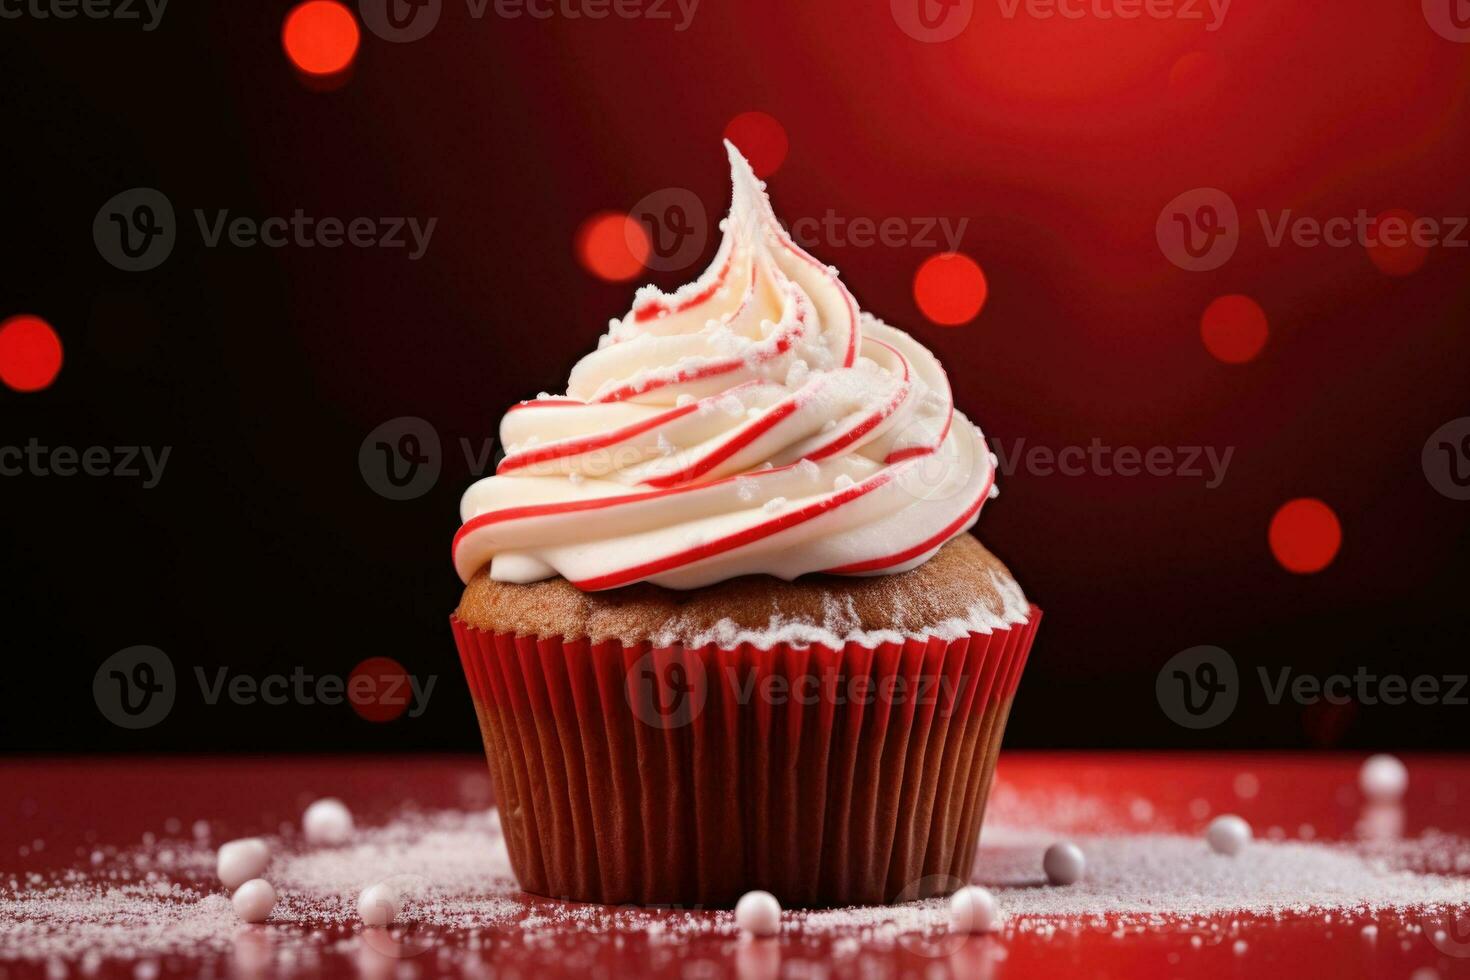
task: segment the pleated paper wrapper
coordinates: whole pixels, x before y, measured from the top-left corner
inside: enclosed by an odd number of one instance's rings
[[[477,712],[513,869],[524,891],[571,901],[704,908],[730,907],[746,890],[769,890],[788,908],[888,903],[946,894],[970,880],[983,813],[1007,716],[1042,613],[1032,606],[1027,623],[954,639],[934,637],[868,646],[670,647],[484,631],[450,619]]]

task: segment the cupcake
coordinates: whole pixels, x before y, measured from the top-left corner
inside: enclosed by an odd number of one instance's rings
[[[504,461],[465,493],[452,557],[466,588],[451,623],[475,704],[513,868],[526,892],[575,901],[721,907],[753,889],[769,890],[788,907],[875,904],[948,893],[969,880],[988,791],[1010,705],[1040,616],[1002,563],[968,533],[994,490],[994,462],[978,429],[959,412],[938,360],[908,334],[863,313],[836,273],[799,248],[781,227],[748,164],[729,143],[734,198],[716,259],[698,280],[669,294],[647,286],[572,372],[566,393],[513,405],[501,424]]]

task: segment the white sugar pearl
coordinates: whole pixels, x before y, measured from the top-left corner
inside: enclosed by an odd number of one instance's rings
[[[265,872],[270,860],[270,848],[264,840],[257,838],[247,838],[225,842],[218,848],[216,870],[221,883],[228,889],[234,890],[248,880],[259,877]]]
[[[1221,815],[1210,822],[1206,831],[1206,837],[1211,848],[1218,853],[1232,856],[1239,853],[1252,838],[1252,829],[1244,819],[1235,815]]]
[[[1395,802],[1402,799],[1407,789],[1409,776],[1405,765],[1396,757],[1386,754],[1378,754],[1372,756],[1365,761],[1359,773],[1359,786],[1365,797],[1376,802]]]
[[[276,890],[267,880],[257,878],[245,882],[235,892],[231,900],[234,908],[242,921],[249,923],[262,923],[266,921],[277,900]]]
[[[306,810],[302,819],[303,832],[308,842],[314,844],[337,845],[345,843],[352,835],[354,825],[351,813],[341,801],[335,798],[325,798],[313,802]]]
[[[1070,841],[1062,841],[1053,844],[1045,851],[1043,859],[1043,869],[1050,883],[1054,885],[1072,885],[1081,878],[1085,867],[1085,858],[1081,849]]]
[[[370,886],[361,893],[358,904],[358,911],[364,925],[372,927],[384,927],[390,925],[401,912],[401,900],[396,890],[386,883],[378,883]]]
[[[988,933],[998,929],[1001,922],[1000,908],[993,894],[987,889],[977,886],[966,886],[955,893],[950,900],[950,921],[952,930],[964,933]]]
[[[777,899],[767,891],[751,891],[742,896],[735,908],[736,925],[746,934],[758,937],[768,937],[776,935],[780,930],[781,907]]]

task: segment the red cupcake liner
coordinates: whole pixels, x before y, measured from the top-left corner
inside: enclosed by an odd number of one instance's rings
[[[478,716],[513,869],[527,892],[574,901],[726,908],[751,888],[768,889],[788,908],[874,904],[948,893],[968,881],[1006,718],[1042,612],[1033,606],[1027,623],[989,634],[843,647],[664,647],[482,631],[450,618]]]

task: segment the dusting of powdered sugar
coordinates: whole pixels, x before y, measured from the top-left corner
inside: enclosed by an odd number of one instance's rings
[[[140,847],[98,849],[69,870],[0,875],[0,962],[45,964],[48,975],[92,974],[125,962],[134,977],[156,976],[160,964],[186,957],[219,972],[249,975],[319,973],[329,958],[347,958],[368,975],[401,976],[404,959],[425,954],[434,970],[476,972],[489,961],[537,972],[538,956],[570,956],[569,935],[600,949],[634,943],[672,955],[694,943],[716,943],[722,955],[753,956],[761,950],[742,943],[731,911],[677,910],[586,905],[526,897],[516,885],[495,810],[406,811],[376,826],[361,826],[344,847],[307,847],[297,838],[269,838],[275,855],[266,873],[281,896],[266,926],[242,926],[213,874],[213,849],[202,838],[150,839]],[[1241,918],[1252,916],[1272,921],[1304,917],[1405,941],[1470,908],[1470,884],[1461,872],[1470,867],[1470,841],[1438,832],[1392,841],[1257,840],[1234,858],[1213,853],[1199,834],[1157,830],[1170,824],[1153,821],[1147,834],[1113,830],[1140,821],[1139,801],[1099,800],[1070,791],[1020,792],[999,779],[972,880],[992,889],[1004,912],[1000,941],[1086,930],[1124,935],[1180,927],[1214,942],[1241,942]],[[941,955],[957,940],[947,929],[948,902],[938,898],[895,905],[785,913],[781,927],[791,955],[811,946],[826,976],[861,964],[866,953],[900,948]],[[1087,872],[1079,883],[1064,888],[1045,885],[1040,854],[1061,833],[1084,823],[1110,832],[1069,835],[1086,855]],[[404,896],[402,914],[390,930],[365,930],[355,907],[363,888],[388,881]]]
[[[745,627],[727,618],[708,626],[696,627],[676,616],[667,620],[653,638],[654,646],[670,646],[681,643],[689,649],[713,644],[726,649],[745,644],[763,651],[782,644],[800,648],[820,645],[834,650],[852,642],[867,647],[934,638],[950,641],[972,634],[986,634],[1028,622],[1031,608],[1018,583],[1009,576],[991,569],[991,582],[1000,599],[999,608],[993,603],[977,603],[969,607],[964,616],[948,618],[919,631],[881,630],[864,630],[852,597],[824,596],[821,621],[772,614],[766,626],[758,628]]]

